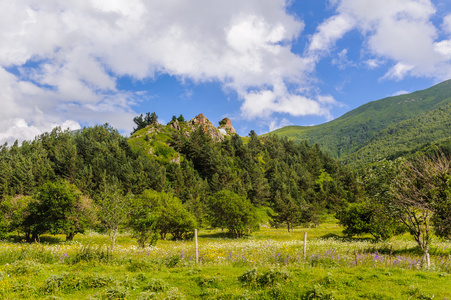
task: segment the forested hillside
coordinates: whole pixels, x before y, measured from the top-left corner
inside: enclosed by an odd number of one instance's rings
[[[394,97],[390,97],[363,105],[328,123],[310,127],[294,126],[285,127],[270,133],[298,142],[305,140],[312,144],[317,143],[323,151],[345,163],[349,163],[355,166],[390,156],[418,150],[429,143],[433,143],[448,137],[451,133],[448,120],[451,116],[449,106],[451,102],[451,81],[446,81],[428,89]]]
[[[384,158],[395,158],[412,154],[426,147],[431,144],[444,142],[451,135],[451,104],[446,104],[436,109],[413,118],[402,121],[388,127],[374,135],[371,141],[356,151],[343,157],[342,160],[345,164],[354,165],[364,165],[365,163]]]
[[[301,223],[319,224],[322,213],[335,210],[340,203],[348,201],[354,202],[359,192],[354,174],[320,151],[317,145],[311,146],[307,142],[297,143],[274,136],[260,138],[252,131],[246,139],[236,135],[231,128],[220,131],[207,120],[201,121],[179,122],[162,125],[155,120],[140,127],[128,140],[108,125],[86,128],[75,133],[56,129],[33,140],[10,146],[3,145],[0,150],[0,192],[2,196],[0,223],[3,232],[14,231],[24,234],[28,239],[35,239],[44,233],[65,233],[69,239],[88,228],[116,233],[119,228],[131,228],[145,243],[150,237],[150,233],[142,232],[156,227],[163,238],[169,233],[176,238],[183,238],[193,230],[194,226],[227,228],[236,237],[257,228],[263,223],[290,228]],[[238,213],[238,218],[247,220],[238,229],[229,224],[236,215],[224,219],[224,211]],[[131,222],[118,219],[115,226],[108,223],[112,216],[112,210],[117,210]]]

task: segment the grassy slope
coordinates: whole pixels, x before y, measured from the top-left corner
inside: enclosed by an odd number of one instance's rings
[[[372,148],[371,144],[373,140],[379,141],[385,138],[381,135],[392,132],[382,130],[390,128],[395,129],[401,122],[406,121],[403,126],[407,125],[409,119],[413,125],[415,118],[426,114],[431,118],[434,114],[427,114],[451,102],[451,80],[425,90],[419,91],[409,94],[386,98],[378,101],[374,101],[361,106],[330,122],[316,126],[307,127],[295,126],[288,126],[270,133],[285,137],[297,141],[306,139],[311,143],[318,143],[322,149],[330,153],[333,157],[342,158],[348,156],[347,160],[353,160],[357,157],[351,155],[360,149],[366,146],[368,150]],[[421,139],[417,139],[411,143],[413,147],[419,146],[424,141]],[[430,122],[431,119],[419,118],[423,121]]]
[[[173,148],[168,145],[171,140],[171,135],[176,131],[168,126],[160,125],[156,127],[154,126],[144,128],[139,130],[132,135],[128,140],[130,146],[134,149],[142,152],[145,156],[159,160],[160,162],[167,163],[174,159],[176,159],[179,155]]]

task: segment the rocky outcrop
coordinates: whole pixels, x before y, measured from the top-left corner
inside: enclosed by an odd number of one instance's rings
[[[224,140],[224,136],[205,116],[201,113],[189,121],[188,124],[192,131],[196,129],[196,127],[201,126],[206,134],[208,134],[217,142],[223,141]]]
[[[201,113],[195,117],[189,121],[193,125],[212,125],[212,123]]]
[[[175,129],[176,130],[180,130],[180,125],[177,119],[173,121],[169,124],[171,128]]]
[[[224,118],[219,122],[220,126],[217,128],[219,129],[221,133],[225,131],[225,133],[229,135],[236,134],[236,130],[234,128],[231,124],[231,120],[228,118]]]

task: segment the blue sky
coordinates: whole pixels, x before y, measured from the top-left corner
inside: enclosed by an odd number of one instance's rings
[[[69,1],[47,0],[22,0],[0,2],[0,143],[29,139],[56,126],[73,129],[107,122],[126,135],[133,129],[133,117],[141,113],[156,112],[161,122],[168,122],[173,115],[183,114],[187,120],[202,112],[216,125],[222,118],[228,117],[240,135],[247,135],[252,129],[261,134],[286,125],[312,125],[327,122],[369,101],[426,88],[451,78],[451,2],[447,0],[238,0],[221,1],[201,0],[85,0]]]

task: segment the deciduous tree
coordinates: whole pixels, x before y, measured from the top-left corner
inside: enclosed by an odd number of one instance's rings
[[[399,174],[394,179],[392,204],[397,211],[400,219],[407,227],[420,248],[424,251],[427,258],[433,232],[433,225],[435,225],[439,234],[446,235],[445,227],[440,227],[441,220],[440,216],[447,215],[449,216],[451,186],[450,165],[449,160],[442,154],[438,154],[432,158],[424,157],[419,158],[413,161],[407,161]],[[444,225],[448,224],[445,220]]]
[[[258,230],[259,226],[259,222],[255,208],[247,198],[238,195],[230,191],[223,190],[216,193],[209,198],[209,202],[208,204],[210,213],[209,216],[212,227],[227,228],[234,238],[241,238],[246,233]]]
[[[109,186],[108,185],[105,187],[105,191],[97,200],[99,214],[99,218],[101,221],[101,226],[105,229],[109,236],[111,244],[111,248],[113,251],[115,244],[116,240],[119,230],[121,226],[125,225],[128,219],[131,208],[132,195],[128,194],[124,195],[122,191],[118,189],[115,185]]]

